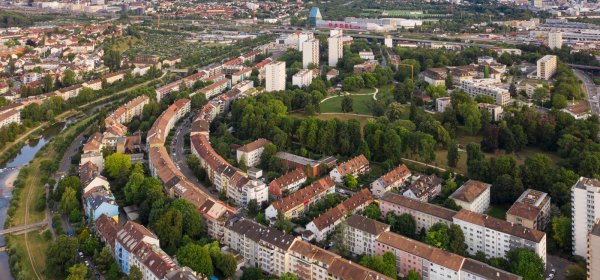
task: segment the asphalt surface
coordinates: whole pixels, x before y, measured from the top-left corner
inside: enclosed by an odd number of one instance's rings
[[[556,270],[555,271],[554,275],[555,274],[553,279],[562,280],[562,279],[566,279],[566,267],[572,264],[571,262],[563,258],[556,256],[548,254],[547,257],[546,274],[545,272],[544,279],[545,279],[549,278],[549,274],[552,273],[552,269]]]
[[[56,182],[60,181],[62,176],[67,174],[71,166],[71,160],[74,155],[78,152],[79,148],[83,145],[84,137],[85,132],[80,133],[71,144],[65,153],[59,164],[59,167],[56,173]]]
[[[575,74],[583,83],[587,96],[588,100],[592,113],[596,115],[600,115],[600,97],[596,86],[590,76],[584,72],[577,69],[573,69]]]
[[[201,183],[188,166],[187,162],[187,158],[190,152],[185,150],[185,137],[190,133],[191,129],[191,118],[185,118],[179,125],[176,130],[175,135],[171,144],[172,149],[171,158],[178,168],[187,178],[193,182],[197,183],[201,190],[213,197],[218,199],[219,194],[214,188],[210,188]]]

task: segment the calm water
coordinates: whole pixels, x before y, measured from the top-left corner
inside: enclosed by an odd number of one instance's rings
[[[67,125],[74,120],[69,119],[65,124],[64,122],[58,123],[48,128],[42,133],[42,137],[40,139],[29,141],[29,143],[23,146],[19,152],[9,161],[4,165],[0,167],[0,229],[4,229],[4,224],[9,203],[12,196],[12,189],[7,188],[7,180],[17,174],[18,174],[20,168],[32,161],[38,151],[47,144],[49,140],[60,133]],[[2,252],[0,255],[0,279],[14,280],[14,279],[10,273],[8,258],[8,253]],[[0,246],[4,246],[5,242],[4,237],[0,235]]]

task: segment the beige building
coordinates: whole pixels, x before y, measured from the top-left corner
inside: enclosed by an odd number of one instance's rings
[[[281,61],[270,63],[266,65],[266,92],[280,91],[284,91],[286,88],[286,67],[285,62]]]
[[[309,65],[313,64],[318,66],[319,64],[319,41],[316,39],[310,39],[304,42],[303,43],[303,51],[302,49],[303,57],[303,68],[307,69]]]
[[[549,48],[554,49],[559,49],[562,47],[563,41],[562,36],[562,32],[557,32],[553,31],[548,33],[548,44]]]
[[[478,105],[479,109],[485,109],[491,114],[492,120],[496,122],[502,120],[503,114],[503,108],[499,105],[484,103],[479,103]]]
[[[508,90],[498,83],[498,80],[492,78],[482,79],[462,80],[457,86],[465,92],[474,99],[479,95],[488,96],[492,97],[495,100],[496,104],[502,106],[508,104],[510,100],[510,94]]]
[[[260,164],[261,156],[264,150],[265,146],[271,143],[271,142],[264,138],[260,138],[256,140],[245,145],[241,147],[236,150],[236,158],[239,163],[243,158],[247,167],[253,167]]]
[[[479,213],[484,213],[490,205],[490,193],[491,185],[480,181],[472,180],[468,180],[449,197],[454,200],[458,206],[460,206],[464,209]]]
[[[343,58],[343,39],[342,34],[338,34],[328,38],[328,65],[331,67],[336,67],[339,60],[339,59]],[[341,33],[341,29],[340,32]]]
[[[399,216],[406,213],[412,215],[416,222],[417,230],[423,229],[427,230],[436,223],[442,223],[450,226],[456,211],[445,208],[400,195],[389,192],[387,192],[380,201],[380,208],[383,218],[390,212],[392,212]]]
[[[21,124],[20,110],[12,109],[0,114],[0,128],[7,126],[13,123],[20,124]]]
[[[587,279],[592,280],[600,279],[600,222],[598,220],[590,232],[588,236],[587,257]]]
[[[543,230],[545,229],[550,219],[550,212],[551,200],[549,195],[543,192],[531,189],[527,189],[515,202],[507,212],[506,219],[509,222],[521,225],[528,228]]]
[[[371,255],[375,254],[375,241],[379,235],[390,230],[390,226],[386,224],[358,215],[352,215],[346,220],[345,237],[350,252],[357,255]]]
[[[556,73],[557,65],[557,56],[553,55],[546,55],[537,61],[537,78],[540,79],[544,80],[548,80]]]
[[[292,85],[300,87],[300,88],[309,86],[312,82],[314,75],[314,71],[312,70],[306,69],[302,69],[292,76]]]

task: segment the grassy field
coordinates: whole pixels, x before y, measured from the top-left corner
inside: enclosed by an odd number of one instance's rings
[[[18,279],[39,279],[34,272],[32,265],[32,260],[35,265],[35,270],[40,279],[45,279],[44,271],[46,260],[46,251],[49,241],[44,238],[40,232],[34,232],[23,235],[10,237],[11,248],[14,248],[16,254],[21,256],[22,263],[21,268],[24,268],[19,271],[19,277],[15,277]],[[29,247],[29,250],[26,246],[26,243]]]
[[[40,174],[40,165],[46,160],[51,160],[61,156],[54,147],[54,142],[51,142],[47,148],[41,150],[27,167],[29,172],[25,178],[25,183],[21,191],[21,197],[14,215],[11,216],[12,226],[34,223],[43,221],[46,216],[46,211],[35,211],[35,202],[40,192],[45,192],[45,188],[42,184],[42,177]],[[45,253],[49,242],[41,237],[39,232],[34,232],[15,237],[11,241],[11,245],[15,247],[17,252],[21,252],[22,269],[20,273],[31,276],[36,275],[43,279],[43,272],[45,268]],[[89,124],[89,121],[96,116],[92,115],[87,118],[74,125],[70,126],[60,136],[67,138],[75,134],[80,127]],[[26,277],[22,279],[35,279],[39,277]]]
[[[350,96],[353,100],[353,113],[371,115],[372,113],[372,109],[373,95],[363,95],[366,94],[370,94],[374,93],[374,89],[361,89],[356,91],[350,92]],[[341,96],[336,96],[326,100],[320,104],[321,112],[324,113],[341,113],[341,104],[344,96],[340,95]]]

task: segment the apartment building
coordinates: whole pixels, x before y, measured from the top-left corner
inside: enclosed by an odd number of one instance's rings
[[[236,161],[241,162],[243,158],[247,167],[252,167],[256,166],[260,163],[262,154],[264,150],[265,146],[271,143],[268,139],[260,138],[256,140],[245,145],[241,147],[236,150]]]
[[[507,212],[506,219],[509,222],[521,225],[528,228],[536,229],[542,231],[544,230],[550,221],[550,217],[551,197],[546,193],[528,188],[515,202]]]
[[[344,182],[344,178],[348,175],[352,175],[356,177],[363,174],[367,173],[369,170],[369,162],[364,155],[360,155],[345,162],[340,164],[331,171],[330,172],[330,176],[335,182],[340,184]]]
[[[307,41],[314,39],[314,34],[311,32],[302,32],[297,35],[297,44],[296,44],[299,51],[303,52],[304,48],[304,43]]]
[[[465,209],[479,213],[483,213],[489,208],[490,202],[491,185],[480,181],[474,180],[468,180],[449,197],[454,200],[457,205]]]
[[[592,229],[588,235],[587,258],[587,279],[593,280],[600,279],[600,221],[595,223]]]
[[[117,108],[109,117],[113,120],[121,124],[129,123],[134,117],[142,115],[144,106],[150,103],[150,99],[147,95],[142,95],[135,98],[123,105]]]
[[[442,113],[448,108],[451,107],[451,97],[440,97],[436,99],[436,111]]]
[[[403,194],[404,196],[424,202],[428,202],[436,196],[441,192],[441,188],[442,180],[434,174],[430,175],[420,175],[409,187]]]
[[[325,240],[330,233],[332,233],[339,224],[344,221],[348,214],[359,212],[373,202],[372,193],[366,188],[356,193],[346,200],[322,214],[309,223],[306,227],[307,230],[312,232],[316,241],[321,242]]]
[[[279,177],[272,181],[269,185],[269,193],[279,199],[285,195],[288,195],[295,192],[299,189],[301,185],[305,183],[307,179],[307,176],[301,168],[297,168]]]
[[[125,274],[129,274],[131,266],[137,263],[135,259],[140,250],[144,249],[145,245],[154,245],[159,248],[159,241],[157,236],[142,225],[134,222],[128,221],[117,233],[115,240],[115,259],[120,270]]]
[[[228,245],[230,249],[240,254],[245,260],[246,267],[258,267],[272,275],[280,276],[289,270],[289,257],[287,253],[296,238],[283,232],[273,228],[269,228],[247,219],[240,219],[242,220],[229,222],[225,229],[224,243]]]
[[[371,51],[360,51],[359,53],[359,57],[364,60],[374,60],[375,58],[375,56],[373,52]]]
[[[311,65],[319,66],[319,55],[320,57],[319,50],[319,40],[314,38],[306,41],[301,44],[303,45],[302,50],[303,58],[302,62],[303,68],[307,69]]]
[[[360,215],[352,215],[346,219],[346,226],[344,235],[344,239],[346,240],[350,252],[356,255],[374,255],[376,251],[375,250],[376,239],[383,233],[390,230],[390,225],[373,220]]]
[[[306,87],[307,87],[311,84],[314,77],[314,71],[309,69],[301,69],[301,70],[292,76],[292,84],[301,88]]]
[[[299,279],[315,280],[320,279],[336,279],[368,280],[372,279],[377,280],[389,280],[390,278],[374,271],[365,268],[357,264],[347,260],[331,252],[301,240],[297,240],[293,244],[288,252],[289,258],[289,272],[298,276]]]
[[[587,253],[587,237],[589,232],[595,224],[596,220],[600,218],[600,181],[596,179],[581,177],[571,189],[572,227],[573,254],[580,256],[585,257]]]
[[[453,217],[454,224],[460,226],[463,231],[465,238],[465,243],[468,247],[468,253],[473,255],[480,251],[485,253],[487,258],[504,258],[507,252],[516,248],[524,248],[534,251],[546,264],[546,234],[535,229],[531,229],[486,215],[463,209]]]
[[[286,218],[294,218],[300,216],[312,205],[322,199],[328,194],[333,194],[335,191],[335,182],[329,177],[325,177],[304,188],[297,191],[288,196],[274,202],[265,210],[266,217],[270,219],[275,219],[280,211]]]
[[[422,228],[428,230],[433,225],[437,223],[442,223],[447,225],[451,225],[456,211],[445,208],[393,193],[386,193],[380,201],[380,209],[383,217],[387,216],[387,213],[392,212],[399,216],[406,213],[412,215],[416,222],[418,231]]]
[[[21,124],[21,115],[20,110],[13,109],[5,111],[1,114],[0,115],[0,128],[2,128],[6,126],[8,126],[13,123],[20,124]]]
[[[207,100],[222,93],[231,86],[231,80],[226,78],[221,80],[220,80],[213,83],[199,90],[198,92],[204,95],[206,95],[205,96]],[[196,93],[192,94],[190,95],[192,96]]]
[[[380,177],[376,180],[372,182],[370,186],[374,196],[377,198],[383,197],[384,193],[391,191],[393,189],[402,187],[405,183],[411,176],[411,172],[403,163],[387,173]]]
[[[445,85],[445,80],[448,74],[448,70],[445,68],[429,68],[424,71],[420,73],[419,72],[418,78],[428,83],[428,84],[436,86]]]
[[[548,47],[552,49],[558,49],[562,48],[563,40],[562,32],[560,32],[552,31],[548,33]]]
[[[191,105],[191,99],[178,99],[162,113],[157,119],[147,134],[147,140],[146,142],[149,147],[160,145],[163,145],[170,131],[177,122],[190,111]]]
[[[521,277],[493,267],[478,261],[460,256],[388,231],[385,231],[377,237],[375,241],[376,255],[382,255],[388,252],[393,253],[396,257],[397,272],[400,277],[406,277],[411,270],[414,270],[420,274],[423,280],[447,279],[452,280],[469,280],[473,279],[482,280],[518,280],[522,279]]]
[[[556,73],[557,67],[557,63],[558,61],[557,56],[553,55],[545,55],[545,56],[538,60],[537,63],[537,78],[540,79],[544,80],[548,80]]]
[[[336,67],[338,62],[342,57],[343,59],[343,39],[342,32],[340,29],[340,32],[328,38],[328,65],[331,67]]]
[[[119,212],[118,205],[113,194],[112,194],[108,185],[100,184],[92,187],[85,191],[83,193],[82,197],[85,204],[84,207],[84,215],[93,221],[96,221],[101,215],[105,215],[109,217],[114,218],[118,221]]]
[[[270,63],[265,66],[266,70],[266,82],[265,86],[267,92],[280,91],[284,91],[286,87],[286,67],[285,62],[278,61]]]
[[[470,79],[462,80],[457,86],[468,94],[474,99],[479,95],[488,96],[492,97],[495,101],[497,105],[503,106],[509,103],[510,99],[510,94],[507,88],[499,84],[498,85],[498,80],[491,78],[486,78],[482,79]]]
[[[490,114],[492,118],[492,121],[497,122],[502,120],[503,116],[503,110],[502,106],[493,104],[483,103],[478,103],[478,108],[487,110]]]

